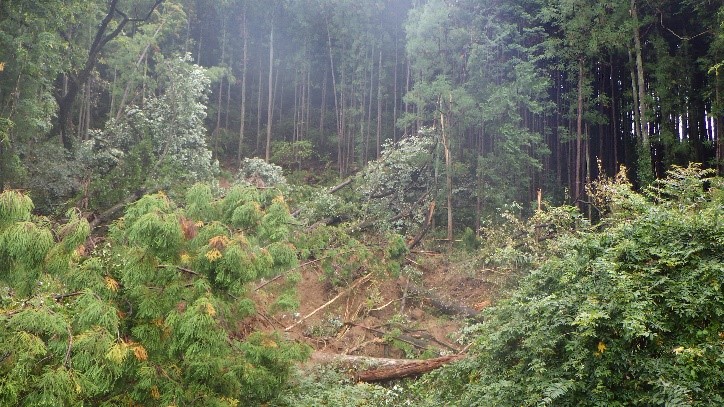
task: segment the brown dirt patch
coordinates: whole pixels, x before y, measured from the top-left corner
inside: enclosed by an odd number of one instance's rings
[[[459,317],[443,315],[437,310],[430,307],[428,301],[405,294],[405,279],[388,276],[374,275],[350,291],[349,286],[333,287],[322,279],[322,272],[313,265],[301,269],[301,278],[297,284],[297,294],[300,301],[299,309],[291,312],[271,312],[271,302],[285,284],[284,277],[269,284],[254,293],[259,309],[259,317],[256,322],[265,328],[283,331],[289,339],[307,343],[317,351],[341,354],[394,358],[432,357],[460,352],[465,344],[457,343],[458,333],[464,322]],[[472,272],[453,271],[447,258],[441,255],[411,254],[409,267],[413,267],[415,283],[451,301],[479,310],[490,305],[496,288]],[[323,306],[336,296],[340,296],[333,303]]]

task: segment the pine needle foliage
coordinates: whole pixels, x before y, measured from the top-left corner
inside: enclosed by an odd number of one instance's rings
[[[647,195],[636,194],[620,178],[599,183],[597,200],[609,203],[609,218],[604,218],[598,230],[565,235],[558,240],[554,255],[524,278],[516,292],[493,308],[486,310],[485,322],[469,329],[475,338],[474,357],[435,373],[418,384],[429,405],[470,406],[510,405],[531,406],[716,406],[724,404],[724,298],[722,294],[724,267],[723,181],[696,166],[673,169],[668,178],[654,183]]]
[[[275,398],[284,384],[293,363],[306,357],[308,349],[271,334],[256,333],[247,336],[237,331],[239,322],[254,314],[254,303],[245,296],[247,284],[262,276],[271,276],[297,264],[297,249],[288,239],[292,226],[288,209],[280,196],[250,187],[235,188],[223,198],[215,198],[210,187],[199,184],[187,192],[185,205],[178,206],[162,193],[145,196],[127,208],[125,215],[111,226],[107,241],[88,254],[83,245],[90,232],[88,223],[75,212],[69,212],[67,222],[52,229],[49,222],[31,217],[32,201],[13,190],[0,195],[0,326],[0,406],[140,405],[258,406]],[[254,208],[256,215],[235,225],[228,222],[243,206]]]
[[[18,191],[10,190],[0,193],[0,228],[6,227],[10,223],[18,221],[29,221],[33,206],[32,200],[28,196],[23,194]]]

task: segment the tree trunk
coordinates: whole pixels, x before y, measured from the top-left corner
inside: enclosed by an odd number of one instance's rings
[[[445,162],[446,174],[446,188],[447,210],[447,240],[452,243],[453,237],[453,216],[452,193],[452,166],[449,142],[447,135],[445,119],[445,115],[442,111],[443,101],[440,102],[441,110],[440,119]]]
[[[714,139],[716,143],[716,154],[718,173],[720,176],[724,175],[724,140],[722,140],[722,132],[724,128],[724,107],[722,104],[720,86],[720,79],[719,70],[717,69],[715,73],[715,93],[716,105],[718,108],[718,113],[715,112],[716,116],[714,131]]]
[[[257,135],[255,152],[258,157],[259,153],[261,142],[261,126],[262,92],[263,79],[262,62],[263,58],[259,58],[258,82],[257,89],[258,87],[257,98]]]
[[[134,81],[130,80],[129,81],[124,89],[124,92],[118,107],[117,110],[114,110],[112,102],[110,112],[118,111],[115,115],[116,120],[119,120],[121,118],[130,93],[133,82]],[[140,67],[141,63],[145,61],[152,44],[149,42],[144,49],[137,60],[135,66],[136,71]],[[152,40],[155,39],[158,34],[163,27],[164,23],[163,21],[156,30],[152,36]],[[114,68],[114,85],[115,87],[116,72]]]
[[[273,117],[273,92],[274,88],[273,84],[274,78],[273,72],[274,56],[274,22],[272,19],[270,32],[269,55],[268,87],[267,117],[266,141],[265,156],[265,160],[269,163],[271,150],[271,140]]]
[[[365,146],[364,159],[365,165],[369,160],[369,149],[371,126],[371,122],[372,106],[373,100],[372,98],[374,82],[374,47],[370,56],[369,67],[370,71],[369,82],[369,98],[367,108],[367,114],[366,121],[367,123],[365,135]]]
[[[614,70],[613,57],[610,57],[610,71],[611,101],[611,131],[613,144],[612,173],[614,176],[618,171],[619,166],[618,147],[618,122],[616,112],[616,85],[614,77]]]
[[[634,21],[633,34],[635,55],[638,87],[638,96],[640,116],[641,132],[641,138],[644,148],[648,148],[649,140],[648,130],[646,125],[647,121],[647,113],[646,94],[644,78],[644,71],[642,59],[642,49],[639,30],[639,22],[636,3],[636,0],[631,0],[631,14]]]
[[[217,111],[215,128],[212,133],[214,138],[213,147],[213,154],[218,155],[218,147],[219,135],[221,124],[224,81],[226,74],[225,72],[220,79],[217,98]],[[222,24],[222,35],[221,56],[220,63],[223,67],[225,62],[226,40],[226,18]]]
[[[380,358],[364,356],[347,355],[318,352],[314,352],[310,359],[311,363],[318,365],[337,365],[341,367],[346,371],[351,373],[360,372],[353,375],[357,381],[374,382],[392,380],[426,373],[444,365],[465,358],[462,354],[446,356],[425,360]]]
[[[398,68],[399,60],[398,39],[396,35],[395,42],[395,62],[393,76],[394,77],[393,82],[393,113],[392,117],[393,129],[393,141],[398,142],[397,129],[398,101]]]
[[[381,141],[382,119],[382,52],[381,49],[379,53],[378,66],[378,76],[377,109],[377,118],[376,141],[376,158],[379,159],[381,152]]]
[[[247,14],[245,9],[242,18],[243,53],[242,62],[241,104],[240,111],[240,123],[239,140],[237,152],[237,161],[239,166],[241,166],[241,162],[243,155],[243,147],[245,132],[246,108],[246,91],[247,81],[248,59],[248,33],[246,21]]]
[[[411,70],[409,58],[406,58],[406,77],[405,94],[409,94],[410,90]],[[406,114],[410,114],[409,104],[407,100],[405,98],[404,103],[404,109]],[[409,134],[407,125],[406,124],[404,131],[404,135],[408,135]]]
[[[630,71],[632,91],[632,96],[634,108],[634,129],[636,136],[637,143],[643,139],[642,132],[642,123],[637,83],[635,67],[633,63],[633,57],[631,49],[629,47],[628,53],[630,65]]]
[[[326,103],[328,77],[327,70],[325,70],[325,73],[322,88],[322,96],[320,107],[319,133],[319,150],[324,153],[326,146],[324,130],[325,130]]]
[[[579,58],[578,90],[577,103],[577,117],[576,148],[575,175],[575,190],[573,196],[574,200],[578,200],[582,189],[581,184],[581,169],[582,165],[581,161],[582,137],[583,98],[584,70],[583,58]]]
[[[341,161],[341,150],[343,134],[341,119],[342,117],[338,101],[336,78],[335,72],[330,30],[329,23],[325,16],[325,19],[328,37],[328,49],[330,61],[330,66],[331,70],[335,110],[338,140],[338,155],[337,153],[339,174],[343,175],[343,165]]]
[[[231,80],[227,78],[227,82],[226,99],[224,113],[224,130],[228,131],[229,127],[230,113],[231,91]],[[231,66],[229,66],[229,74],[231,74]],[[233,61],[233,56],[229,58]]]
[[[390,366],[366,370],[356,375],[357,380],[363,382],[378,382],[394,380],[420,375],[429,372],[449,363],[462,359],[465,356],[459,355],[452,355],[432,359],[407,362],[401,360],[399,364]]]

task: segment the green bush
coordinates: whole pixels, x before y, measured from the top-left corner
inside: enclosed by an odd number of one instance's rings
[[[724,278],[724,203],[721,179],[706,179],[707,172],[694,166],[686,169],[675,168],[666,180],[655,183],[648,194],[649,200],[631,191],[630,186],[620,182],[608,183],[613,188],[605,188],[611,212],[599,231],[566,235],[558,240],[553,256],[522,280],[518,289],[510,298],[485,311],[485,322],[472,327],[475,337],[474,356],[425,378],[421,384],[431,405],[466,406],[522,406],[545,405],[568,406],[716,406],[724,404],[724,296],[721,291]]]
[[[144,197],[127,208],[125,216],[112,224],[107,241],[89,255],[84,244],[91,230],[87,222],[71,211],[68,223],[51,231],[47,220],[31,217],[32,201],[15,191],[0,193],[0,406],[161,405],[259,406],[275,398],[285,384],[294,363],[309,355],[306,346],[285,341],[277,335],[257,332],[244,337],[237,331],[240,322],[254,313],[254,304],[246,295],[245,285],[256,278],[280,272],[297,263],[296,248],[287,241],[289,212],[280,197],[259,202],[260,195],[255,189],[238,189],[234,203],[226,199],[213,199],[208,187],[198,186],[188,193],[189,208],[179,208],[163,193]],[[250,202],[267,211],[258,219],[265,236],[245,233],[222,222],[224,215]],[[280,298],[279,305],[294,306],[294,297]],[[211,202],[201,202],[203,196]]]

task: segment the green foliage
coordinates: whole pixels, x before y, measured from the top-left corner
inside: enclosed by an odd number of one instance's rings
[[[437,134],[428,129],[416,136],[412,136],[395,143],[390,142],[385,145],[380,159],[370,163],[366,168],[357,175],[355,183],[357,191],[362,195],[362,204],[363,218],[374,223],[375,227],[381,230],[389,229],[402,232],[410,231],[424,222],[429,202],[436,198],[436,187],[434,163],[436,149],[438,145]]]
[[[68,212],[68,222],[51,231],[47,222],[30,217],[31,201],[13,190],[0,195],[3,222],[0,229],[0,287],[9,286],[0,298],[0,404],[25,406],[46,405],[261,405],[275,398],[289,377],[293,363],[309,355],[306,346],[289,342],[274,334],[253,333],[244,337],[238,333],[238,322],[254,313],[254,303],[245,296],[245,285],[262,276],[267,277],[297,264],[296,249],[286,238],[290,232],[289,213],[281,197],[256,200],[266,195],[247,187],[235,191],[235,205],[226,198],[214,199],[210,187],[199,185],[188,193],[188,208],[179,208],[164,194],[147,195],[128,207],[124,216],[112,225],[107,242],[88,255],[83,247],[90,230],[87,222],[75,212]],[[263,236],[222,223],[225,214],[252,202],[264,214],[258,220]],[[287,308],[297,305],[297,300],[287,292],[278,301],[278,306]]]
[[[237,181],[247,183],[259,187],[271,187],[284,188],[287,182],[283,174],[282,168],[275,164],[269,163],[259,158],[245,158],[237,175]]]
[[[272,143],[272,155],[270,158],[270,162],[280,166],[292,167],[295,164],[299,165],[313,156],[314,152],[312,142],[308,140],[301,140],[293,142],[279,141]]]
[[[384,253],[379,249],[379,245],[373,244],[371,240],[362,242],[349,233],[343,228],[327,226],[318,226],[304,233],[295,235],[293,241],[299,252],[302,259],[315,259],[323,271],[323,277],[325,281],[334,286],[344,286],[360,276],[363,270],[367,272],[375,271],[382,272],[389,271],[389,264]]]
[[[414,382],[409,381],[397,382],[389,386],[366,383],[354,383],[346,376],[338,372],[338,367],[321,367],[313,370],[297,373],[293,378],[292,385],[285,388],[279,399],[271,405],[281,407],[351,406],[358,407],[392,407],[399,406],[420,405],[420,389],[415,388]]]
[[[33,222],[18,220],[4,227],[0,227],[0,271],[0,281],[4,281],[16,290],[20,295],[25,296],[31,293],[42,271],[45,257],[53,245],[53,237],[50,231],[46,228]],[[22,206],[23,200],[17,200],[15,204],[21,203],[8,212],[22,213]],[[15,194],[10,191],[3,193],[0,197],[4,197],[9,194]]]
[[[20,178],[13,180],[13,185],[18,185],[27,190],[29,195],[33,200],[36,210],[41,213],[51,214],[62,216],[68,208],[70,202],[81,188],[79,177],[80,173],[77,161],[74,160],[73,154],[69,153],[62,147],[53,142],[46,141],[37,144],[16,146],[16,151],[23,159],[24,168]]]
[[[212,204],[214,198],[212,189],[208,184],[196,183],[187,190],[185,198],[187,216],[206,222],[216,217],[216,213]]]
[[[357,196],[352,197],[340,196],[340,193],[333,194],[329,193],[327,189],[314,188],[312,192],[303,197],[302,201],[298,203],[299,219],[304,219],[307,223],[312,224],[317,222],[337,219],[341,221],[358,218],[361,214]]]
[[[485,322],[472,327],[476,339],[473,357],[431,375],[420,384],[429,389],[429,405],[472,406],[503,405],[647,405],[675,405],[714,406],[724,402],[724,368],[721,321],[724,314],[721,280],[724,275],[724,224],[720,221],[722,205],[719,180],[705,180],[706,172],[695,167],[676,169],[654,189],[655,201],[642,205],[640,197],[621,185],[608,191],[612,201],[632,200],[638,211],[597,231],[565,235],[558,240],[556,254],[522,280],[518,289],[510,298],[485,311]],[[709,183],[714,186],[708,190],[702,187]]]
[[[0,229],[8,226],[9,224],[20,221],[26,221],[30,220],[30,216],[34,206],[31,199],[26,195],[18,191],[9,190],[0,194]]]
[[[204,69],[191,63],[188,57],[158,61],[159,84],[162,90],[158,96],[149,97],[142,108],[138,106],[128,106],[125,113],[119,120],[112,119],[107,122],[103,131],[94,132],[89,140],[83,143],[78,153],[80,161],[93,180],[90,193],[101,206],[116,202],[141,188],[164,188],[172,192],[176,191],[195,182],[210,180],[218,170],[218,164],[212,159],[210,150],[206,147],[206,132],[204,123],[209,82]]]
[[[477,237],[471,228],[466,227],[461,238],[463,246],[467,251],[471,251],[476,250],[480,248],[481,242]]]

